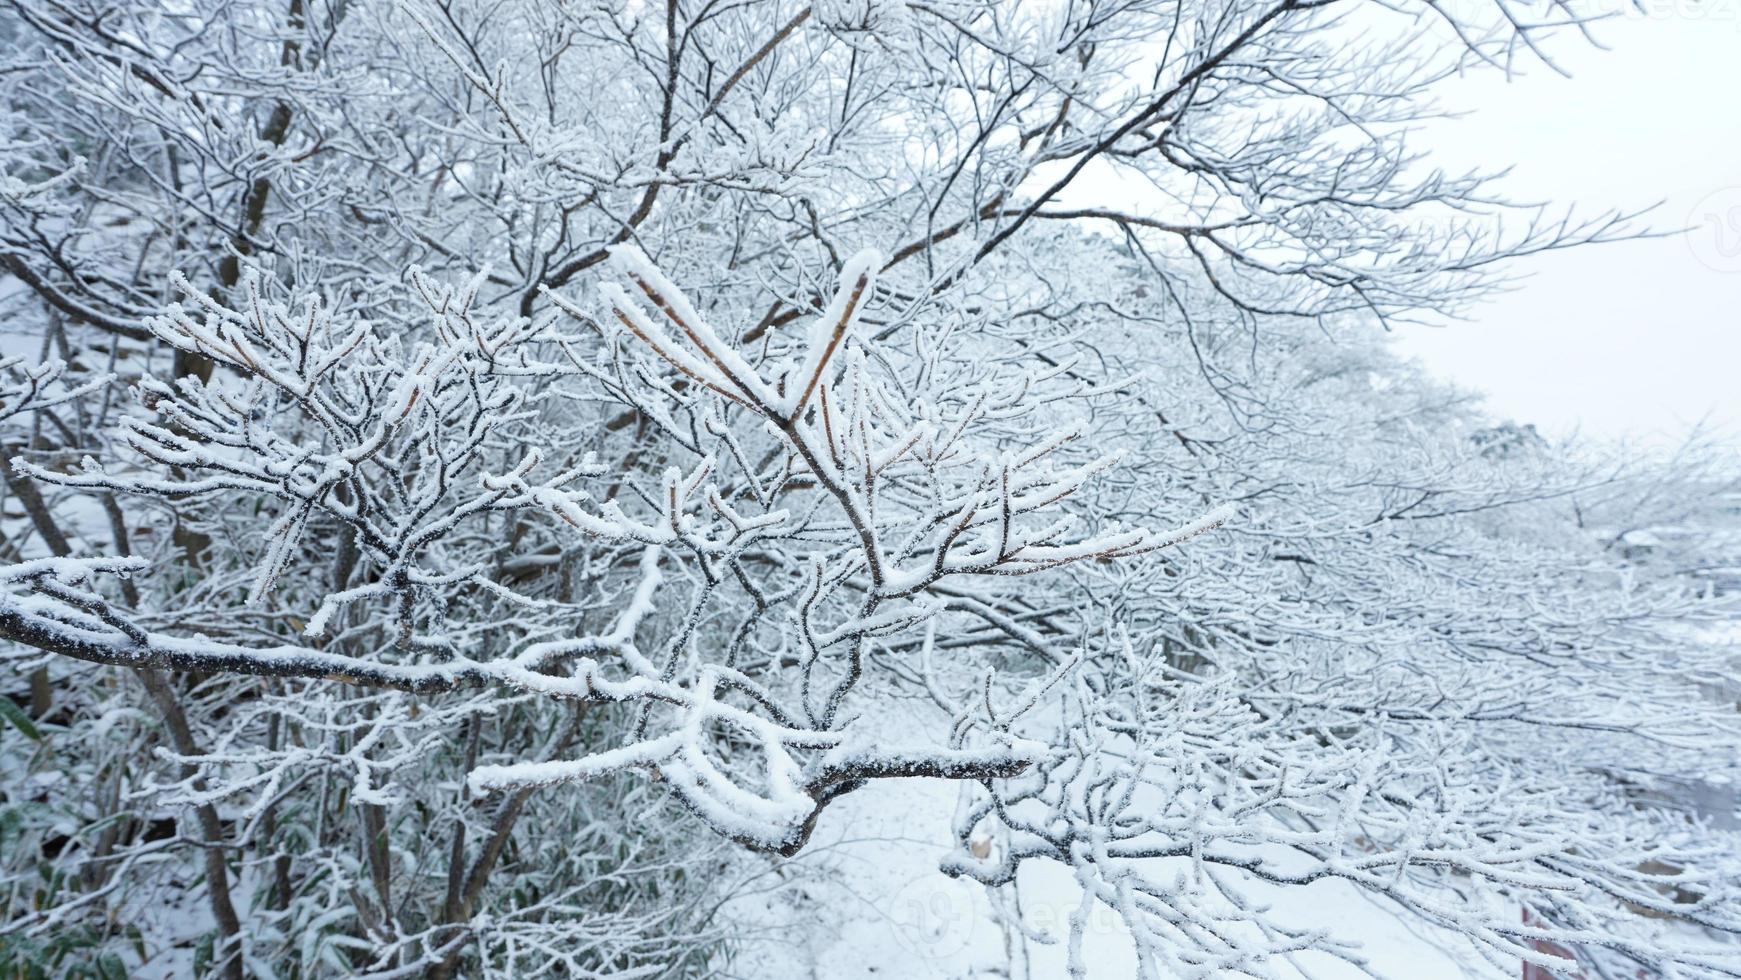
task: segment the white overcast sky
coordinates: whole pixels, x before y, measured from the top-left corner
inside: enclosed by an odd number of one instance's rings
[[[1650,12],[1598,23],[1593,31],[1607,51],[1565,37],[1551,49],[1569,79],[1538,65],[1508,83],[1496,76],[1454,81],[1443,92],[1445,105],[1465,111],[1463,118],[1432,124],[1429,143],[1450,169],[1515,164],[1504,186],[1515,200],[1576,204],[1593,213],[1609,207],[1634,208],[1665,202],[1648,220],[1658,230],[1698,226],[1691,235],[1602,245],[1532,259],[1520,268],[1529,276],[1461,321],[1436,329],[1400,327],[1395,343],[1438,375],[1484,393],[1490,411],[1561,435],[1577,428],[1587,436],[1654,442],[1673,438],[1703,418],[1721,426],[1731,444],[1741,444],[1741,0],[1644,0]],[[1732,220],[1726,242],[1717,239],[1717,219]]]

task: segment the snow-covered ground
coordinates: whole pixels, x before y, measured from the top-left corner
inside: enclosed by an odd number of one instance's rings
[[[939,874],[936,861],[950,848],[950,820],[960,790],[947,782],[915,779],[877,783],[844,799],[825,814],[812,846],[728,910],[751,924],[728,975],[766,980],[885,980],[978,980],[995,977],[1038,980],[1066,977],[1063,941],[1079,895],[1066,868],[1025,868],[1014,894],[1007,889],[994,899],[983,886]],[[1478,961],[1454,941],[1398,918],[1342,881],[1323,881],[1306,888],[1276,890],[1274,907],[1299,925],[1326,928],[1339,938],[1359,942],[1375,973],[1404,980],[1508,976]],[[1116,915],[1103,906],[1089,918],[1085,957],[1096,980],[1136,977],[1136,960]],[[1327,979],[1362,976],[1357,968],[1321,954],[1306,954],[1276,972]],[[1004,925],[1015,904],[1032,937],[1023,940]]]
[[[747,980],[1050,980],[1067,976],[1065,943],[1080,894],[1068,869],[1056,864],[1025,863],[1016,886],[993,893],[975,882],[947,877],[937,870],[939,859],[952,848],[951,822],[966,789],[943,779],[879,780],[833,804],[824,814],[808,848],[789,861],[770,861],[767,872],[749,882],[727,909],[742,937],[726,973]],[[1298,927],[1323,929],[1339,940],[1356,943],[1374,973],[1399,980],[1450,980],[1516,977],[1517,969],[1499,971],[1475,955],[1468,943],[1397,916],[1346,882],[1326,879],[1306,887],[1251,890]],[[1093,980],[1119,980],[1138,976],[1135,954],[1117,913],[1101,905],[1088,918],[1083,955]],[[1335,980],[1365,976],[1358,968],[1321,952],[1270,965],[1279,976]],[[929,726],[917,710],[910,721],[915,731]],[[1285,854],[1269,854],[1278,866],[1289,863]]]

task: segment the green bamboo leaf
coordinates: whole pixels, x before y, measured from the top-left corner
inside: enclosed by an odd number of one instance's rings
[[[32,721],[18,705],[11,699],[7,697],[0,697],[0,716],[31,740],[36,741],[41,741],[41,734]]]

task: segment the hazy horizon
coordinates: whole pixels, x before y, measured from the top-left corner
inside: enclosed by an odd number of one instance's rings
[[[1521,261],[1512,268],[1526,277],[1461,320],[1439,328],[1399,326],[1394,343],[1436,375],[1483,394],[1490,413],[1561,435],[1577,429],[1592,438],[1655,442],[1676,440],[1701,419],[1720,429],[1728,443],[1741,443],[1741,386],[1733,376],[1741,345],[1741,113],[1708,113],[1709,99],[1685,97],[1734,86],[1734,53],[1741,48],[1741,3],[1660,3],[1593,25],[1597,46],[1566,35],[1548,50],[1570,79],[1539,63],[1520,62],[1521,74],[1508,82],[1491,72],[1449,81],[1441,93],[1446,108],[1463,114],[1424,127],[1433,155],[1448,169],[1516,164],[1500,185],[1511,199],[1594,213],[1614,208],[1630,211],[1663,202],[1639,224],[1661,233],[1691,227],[1692,233],[1578,248]],[[1719,241],[1713,219],[1724,218],[1731,241]]]

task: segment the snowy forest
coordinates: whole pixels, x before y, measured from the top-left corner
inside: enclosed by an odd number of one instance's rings
[[[1431,317],[1473,317],[1530,257],[1678,230],[1607,202],[1516,203],[1500,157],[1478,172],[1443,168],[1415,136],[1445,79],[1553,65],[1605,11],[1553,0],[0,0],[0,978],[43,978],[1005,978],[1741,978],[1741,453],[1709,431],[1657,450],[1542,434],[1398,355],[1388,338]]]

